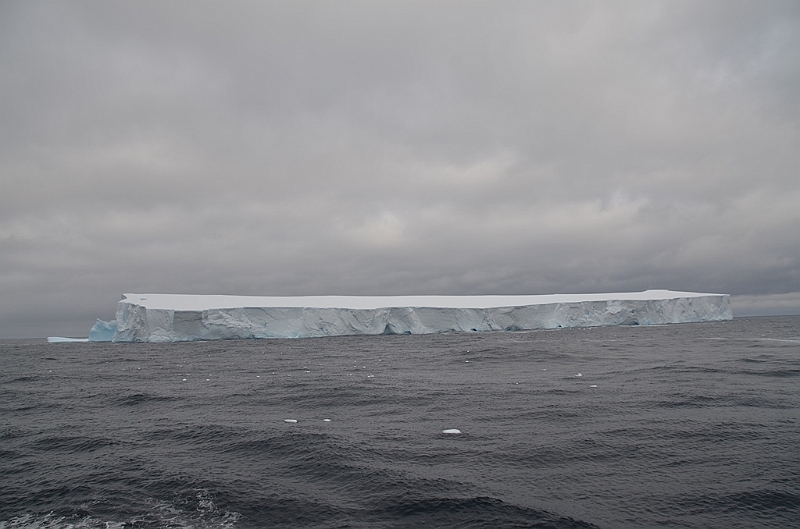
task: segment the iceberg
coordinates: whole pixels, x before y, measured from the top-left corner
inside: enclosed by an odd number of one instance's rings
[[[89,335],[89,341],[97,342],[112,341],[117,328],[115,321],[109,322],[98,319],[91,329]]]
[[[138,342],[171,342],[230,339],[295,338],[351,335],[419,334],[462,332],[509,331],[625,325],[648,325],[731,320],[730,295],[655,290],[633,293],[528,295],[448,296],[330,296],[268,297],[211,295],[125,294],[118,304],[115,321],[105,322],[99,319],[91,331],[89,341]]]

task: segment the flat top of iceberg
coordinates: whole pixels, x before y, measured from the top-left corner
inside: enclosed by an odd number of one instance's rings
[[[579,294],[523,295],[443,296],[424,295],[420,296],[291,296],[281,297],[209,295],[155,294],[125,294],[122,302],[142,306],[149,309],[167,309],[193,311],[216,309],[257,307],[371,309],[399,307],[453,308],[478,309],[498,307],[514,307],[554,303],[570,303],[588,301],[637,300],[655,300],[722,295],[664,290],[648,290],[642,292]]]

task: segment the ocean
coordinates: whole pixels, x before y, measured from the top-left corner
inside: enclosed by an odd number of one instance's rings
[[[213,341],[170,344],[46,343],[42,340],[0,341],[0,528],[333,528],[470,527],[615,528],[674,527],[800,527],[800,317],[769,317],[711,323],[519,332],[342,337],[290,340]]]

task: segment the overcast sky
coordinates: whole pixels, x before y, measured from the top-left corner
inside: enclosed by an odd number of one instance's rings
[[[0,338],[86,335],[95,318],[111,319],[122,292],[282,295],[534,294],[631,291],[660,288],[733,294],[734,314],[800,314],[800,3],[796,1],[461,2],[297,2],[60,2],[0,1]]]

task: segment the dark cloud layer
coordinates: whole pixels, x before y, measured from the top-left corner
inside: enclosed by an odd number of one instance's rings
[[[110,318],[120,293],[128,291],[278,295],[329,294],[521,294],[639,290],[661,288],[732,293],[736,314],[800,313],[800,7],[797,2],[193,2],[7,2],[0,3],[0,337],[86,334],[95,316]]]

